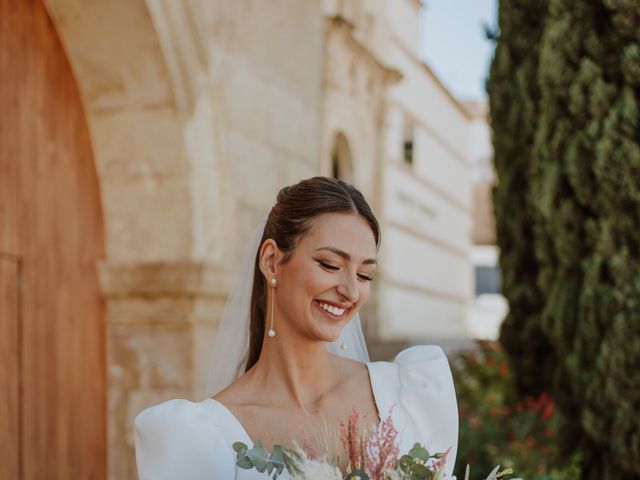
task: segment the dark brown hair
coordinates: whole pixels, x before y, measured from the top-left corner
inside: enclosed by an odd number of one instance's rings
[[[301,181],[294,185],[282,188],[278,194],[276,203],[269,213],[260,245],[267,239],[273,239],[280,250],[285,253],[282,263],[287,263],[297,243],[310,230],[313,218],[326,213],[355,213],[361,215],[370,225],[377,247],[380,241],[380,232],[379,225],[370,207],[359,190],[344,181],[331,178],[318,176]],[[251,300],[249,346],[245,371],[249,370],[257,361],[260,356],[265,330],[266,292],[266,283],[259,266],[259,249],[256,255]]]

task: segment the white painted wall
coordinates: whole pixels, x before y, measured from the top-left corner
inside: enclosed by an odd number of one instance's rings
[[[207,37],[210,81],[219,99],[218,117],[220,122],[219,141],[224,144],[223,154],[229,177],[229,190],[235,201],[234,226],[226,225],[227,230],[236,231],[236,258],[244,252],[238,251],[252,233],[259,219],[272,206],[281,187],[318,174],[320,167],[319,157],[324,63],[324,20],[321,1],[280,0],[266,5],[258,0],[243,1],[212,0],[200,3],[199,20]]]
[[[452,97],[418,56],[419,36],[419,14],[416,2],[409,0],[395,1],[387,0],[386,4],[390,36],[385,53],[385,61],[401,72],[403,79],[389,90],[385,122],[382,209],[383,244],[380,255],[381,284],[378,289],[378,331],[380,338],[435,341],[466,338],[470,304],[473,296],[473,271],[470,259],[471,239],[472,165],[469,146],[471,118],[466,109]],[[414,125],[414,158],[411,166],[402,159],[405,124],[408,120]]]

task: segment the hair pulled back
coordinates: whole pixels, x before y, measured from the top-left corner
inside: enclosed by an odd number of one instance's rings
[[[353,213],[361,215],[370,226],[377,246],[380,240],[380,232],[379,225],[370,207],[359,190],[346,182],[332,178],[319,176],[301,181],[294,185],[282,188],[278,194],[276,203],[269,213],[260,243],[260,247],[266,239],[273,239],[281,251],[285,253],[282,263],[287,263],[298,242],[310,229],[314,218],[325,213]],[[249,347],[245,371],[249,370],[260,357],[265,330],[266,296],[266,283],[259,266],[259,248],[255,260],[250,315]]]

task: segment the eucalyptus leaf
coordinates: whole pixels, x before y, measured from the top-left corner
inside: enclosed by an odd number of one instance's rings
[[[398,466],[404,471],[408,471],[408,470],[415,462],[414,458],[409,455],[405,454],[398,461]]]
[[[273,472],[273,479],[276,479],[283,471],[285,469],[284,456],[285,447],[279,445],[275,445],[269,457],[269,461],[267,467],[267,471],[270,476]]]
[[[284,461],[284,457],[285,447],[281,445],[275,445],[270,455],[270,462],[275,468],[279,468],[281,472],[285,466]]]
[[[262,446],[260,442],[256,442],[252,449],[247,450],[246,454],[249,458],[257,470],[262,473],[266,470],[269,459],[269,452]]]
[[[413,477],[420,480],[424,479],[430,476],[431,475],[431,471],[424,465],[416,463],[417,464],[412,465],[409,470]]]
[[[430,457],[428,450],[418,443],[415,443],[414,445],[408,453],[412,457],[417,460],[421,460],[422,462],[426,462]]]
[[[242,442],[234,442],[232,446],[234,451],[237,453],[239,453],[247,450],[248,448],[248,446]]]
[[[252,469],[255,467],[254,466],[252,462],[248,456],[244,455],[238,455],[237,459],[236,460],[236,465],[241,468],[244,469]]]

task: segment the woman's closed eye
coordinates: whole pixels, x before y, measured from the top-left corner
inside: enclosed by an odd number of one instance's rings
[[[316,260],[322,267],[328,270],[336,271],[339,270],[340,267],[325,261],[321,260]]]
[[[324,269],[332,271],[336,271],[340,269],[340,267],[328,262],[321,260],[316,260]],[[374,279],[371,275],[359,273],[357,275],[359,279],[370,282]]]

